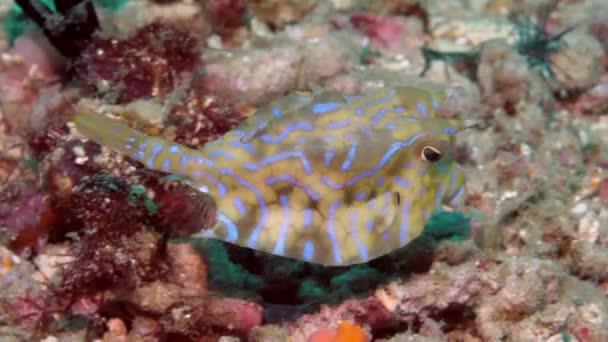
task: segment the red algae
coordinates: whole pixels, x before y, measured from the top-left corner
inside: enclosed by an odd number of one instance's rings
[[[203,1],[207,15],[212,27],[212,31],[224,37],[228,36],[246,23],[246,16],[248,8],[248,2],[244,0],[206,0],[208,1]]]
[[[200,38],[184,28],[170,24],[156,22],[141,28],[128,38],[124,40],[96,37],[75,63],[77,73],[84,83],[84,87],[92,94],[100,92],[119,103],[125,103],[137,99],[154,97],[162,98],[178,87],[184,81],[182,72],[189,71],[194,71],[199,62],[199,53]]]
[[[76,239],[72,247],[72,253],[75,257],[74,261],[65,267],[65,272],[59,292],[71,296],[91,294],[120,285],[123,290],[131,289],[138,283],[147,279],[153,279],[166,270],[158,260],[161,256],[161,237],[145,225],[146,210],[143,204],[130,198],[131,188],[122,180],[108,176],[101,175],[85,179],[75,186],[71,195],[57,205],[58,211],[62,213],[61,221],[53,239],[59,241],[68,237]]]
[[[233,127],[245,119],[245,116],[240,112],[226,106],[222,106],[218,101],[210,97],[206,97],[190,93],[184,99],[171,108],[167,121],[177,126],[174,133],[176,142],[194,148],[200,148],[206,143],[214,140],[221,136]]]
[[[386,17],[375,15],[368,13],[359,13],[351,16],[350,19],[351,23],[357,28],[361,30],[375,42],[380,46],[386,48],[386,47],[395,45],[395,42],[402,40],[405,36],[407,27],[393,18]]]
[[[32,184],[15,183],[8,186],[0,196],[0,225],[6,227],[12,238],[8,246],[17,253],[24,253],[28,254],[39,247],[44,244],[52,225],[56,222],[57,214],[49,203],[48,194],[38,191]]]

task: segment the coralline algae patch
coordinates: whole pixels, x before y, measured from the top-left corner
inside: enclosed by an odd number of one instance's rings
[[[56,5],[52,21],[31,15],[37,0],[19,0],[24,11],[5,24],[22,24],[28,15],[42,28],[3,39],[0,79],[0,243],[0,307],[0,336],[6,340],[293,341],[502,341],[608,341],[606,198],[608,129],[606,118],[606,5],[601,0],[557,2],[548,11],[530,2],[490,1],[483,7],[454,2],[260,1],[131,1],[116,11],[104,1]],[[456,135],[453,156],[465,173],[468,190],[458,211],[431,216],[426,230],[407,247],[353,267],[326,267],[187,236],[215,224],[217,207],[212,198],[188,185],[185,179],[146,169],[140,162],[83,139],[70,121],[77,104],[87,104],[93,114],[113,117],[146,134],[198,149],[235,128],[256,109],[313,83],[338,94],[361,94],[401,85],[424,87],[429,81],[446,88],[448,96],[438,116],[478,123]]]

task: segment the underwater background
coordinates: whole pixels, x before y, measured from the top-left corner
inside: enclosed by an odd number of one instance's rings
[[[0,341],[303,341],[307,342],[410,341],[608,341],[608,3],[604,0],[251,0],[0,0]],[[324,176],[345,177],[341,186]]]

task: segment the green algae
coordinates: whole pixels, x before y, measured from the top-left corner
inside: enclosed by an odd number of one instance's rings
[[[159,205],[146,195],[145,196],[146,189],[142,186],[133,186],[129,194],[129,201],[136,202],[141,200],[148,213],[152,215],[158,212]]]
[[[176,182],[183,181],[187,179],[186,177],[180,175],[176,175],[170,174],[171,175],[164,176],[159,179],[163,182]]]
[[[105,188],[115,192],[119,191],[118,183],[123,181],[110,174],[105,173],[103,174],[97,174],[91,177],[90,182],[94,184],[99,184],[102,188],[97,189],[102,192]]]
[[[33,157],[25,157],[23,161],[23,165],[27,168],[31,169],[32,171],[37,172],[39,171],[39,163],[37,159]]]
[[[452,212],[440,211],[434,214],[428,221],[422,234],[434,240],[436,243],[446,239],[451,241],[460,242],[469,238],[471,229],[470,221],[471,217],[457,211]]]
[[[200,253],[206,256],[206,259],[209,270],[209,282],[212,288],[219,289],[230,292],[247,291],[256,291],[263,287],[263,282],[262,278],[249,272],[241,266],[232,262],[222,242],[222,241],[201,239],[184,239],[189,243]]]
[[[319,298],[327,297],[328,293],[325,287],[318,281],[314,279],[304,279],[301,284],[297,292],[297,296],[299,300],[306,301],[313,301]]]

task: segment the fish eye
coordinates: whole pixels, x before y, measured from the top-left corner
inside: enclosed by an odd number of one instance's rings
[[[440,161],[443,156],[441,152],[435,148],[431,146],[424,146],[421,151],[421,157],[425,160],[431,163],[434,163]]]

